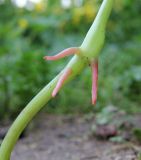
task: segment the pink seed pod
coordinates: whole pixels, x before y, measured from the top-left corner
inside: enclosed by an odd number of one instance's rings
[[[97,96],[97,90],[98,86],[97,88],[98,78],[98,61],[97,60],[91,63],[92,73],[92,104],[95,105],[96,104]]]
[[[66,80],[67,80],[70,75],[71,75],[72,71],[71,69],[66,69],[61,76],[57,83],[57,84],[52,93],[52,97],[55,97],[56,95],[59,91],[63,85]]]
[[[79,48],[77,47],[71,47],[73,48],[68,48],[62,51],[56,55],[52,56],[45,56],[44,59],[47,60],[57,60],[65,57],[73,54],[78,54],[79,52]]]

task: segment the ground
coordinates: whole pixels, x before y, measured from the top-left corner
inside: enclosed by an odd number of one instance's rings
[[[139,150],[139,146],[128,142],[119,144],[110,142],[106,140],[102,140],[98,139],[94,136],[92,136],[91,131],[91,127],[94,122],[91,117],[89,120],[83,116],[54,116],[42,114],[36,118],[30,125],[25,137],[19,140],[12,154],[11,160],[138,160],[137,155]]]

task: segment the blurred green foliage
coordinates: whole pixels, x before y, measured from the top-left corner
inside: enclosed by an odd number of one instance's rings
[[[48,83],[67,63],[70,58],[68,58],[54,62],[45,62],[42,57],[45,55],[52,55],[65,48],[72,46],[79,46],[88,30],[98,10],[101,0],[83,0],[82,5],[78,6],[74,0],[72,6],[68,8],[63,8],[59,0],[54,0],[42,1],[39,3],[35,4],[32,10],[25,8],[17,8],[10,0],[6,0],[0,4],[0,91],[0,118],[7,117],[14,117],[21,111],[34,95]],[[107,26],[106,44],[99,59],[99,90],[98,101],[95,110],[100,111],[101,108],[111,104],[124,109],[129,112],[136,112],[140,111],[141,99],[141,56],[140,52],[141,48],[141,36],[140,32],[141,22],[140,18],[141,2],[137,0],[115,0],[115,3],[111,18]],[[76,112],[81,113],[91,111],[91,74],[90,68],[85,70],[82,74],[64,88],[55,99],[51,100],[46,108],[47,112],[65,113]]]

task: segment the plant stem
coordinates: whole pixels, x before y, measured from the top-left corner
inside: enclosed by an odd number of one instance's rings
[[[51,96],[53,89],[54,89],[61,74],[61,72],[59,75],[55,77],[52,81],[39,92],[31,101],[20,114],[15,121],[9,130],[1,145],[0,152],[0,160],[10,160],[10,156],[13,149],[20,135],[24,129],[27,125],[32,119],[40,110],[51,98]],[[80,57],[76,56],[74,56],[70,62],[66,67],[71,67],[73,72],[71,76],[68,80],[68,81],[70,80],[78,74],[83,69],[86,64]]]
[[[87,33],[87,34],[80,48],[84,56],[88,56],[86,57],[90,59],[88,60],[92,60],[92,58],[94,58],[98,56],[103,46],[105,38],[105,27],[107,23],[110,13],[111,12],[114,0],[103,0],[103,2],[97,15],[92,25]]]
[[[69,81],[82,71],[83,68],[95,59],[96,59],[99,53],[102,48],[104,42],[105,32],[105,28],[112,6],[112,4],[114,0],[103,0],[103,2],[99,12],[95,20],[87,34],[86,37],[83,42],[79,49],[80,49],[80,53],[79,55],[75,55],[68,64],[65,69],[71,69],[72,73],[70,77],[68,78],[67,82]],[[15,121],[9,130],[1,145],[0,150],[0,160],[10,160],[10,156],[13,149],[20,135],[24,129],[27,125],[32,119],[40,110],[51,98],[52,91],[53,91],[58,81],[64,70],[53,79],[50,83],[37,94],[25,108],[20,114]]]

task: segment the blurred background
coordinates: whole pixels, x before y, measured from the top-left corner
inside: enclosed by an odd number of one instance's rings
[[[46,62],[43,60],[43,56],[48,55],[53,55],[66,48],[72,46],[79,46],[84,38],[90,26],[94,19],[102,1],[100,0],[10,0],[0,0],[0,119],[15,118],[17,115],[25,106],[54,76],[60,72],[63,67],[67,64],[71,57],[53,62]],[[141,111],[141,28],[141,2],[138,0],[115,0],[114,8],[107,26],[106,39],[105,45],[99,58],[99,85],[98,100],[95,107],[91,106],[91,73],[90,68],[86,68],[83,73],[63,88],[57,97],[49,102],[46,107],[44,107],[43,112],[59,114],[65,114],[99,112],[107,106],[112,105],[128,113],[136,113]]]

